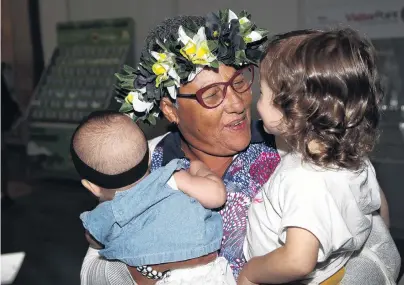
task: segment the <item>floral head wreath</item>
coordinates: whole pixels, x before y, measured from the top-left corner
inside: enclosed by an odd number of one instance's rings
[[[197,74],[205,67],[218,68],[220,63],[238,68],[250,64],[258,65],[267,37],[268,31],[258,28],[250,20],[252,16],[243,10],[238,16],[232,11],[228,9],[219,11],[218,15],[214,13],[208,14],[205,18],[205,26],[195,26],[189,29],[180,26],[177,34],[165,39],[155,40],[160,49],[142,53],[137,69],[127,66],[123,67],[124,74],[115,74],[119,81],[115,87],[117,92],[116,100],[122,104],[120,111],[129,114],[134,121],[142,120],[154,125],[160,112],[159,103],[162,97],[169,96],[175,101],[179,85],[192,81]]]

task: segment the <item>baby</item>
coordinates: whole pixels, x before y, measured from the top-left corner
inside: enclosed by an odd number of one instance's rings
[[[99,198],[101,203],[92,211],[84,212],[80,217],[87,232],[86,236],[92,247],[100,249],[100,255],[110,260],[119,260],[126,264],[134,280],[138,284],[236,284],[231,269],[225,259],[216,255],[221,244],[222,234],[222,222],[219,213],[209,209],[221,207],[226,201],[226,191],[223,182],[200,161],[191,162],[188,171],[181,170],[187,168],[188,160],[173,160],[168,165],[150,173],[149,168],[150,157],[147,142],[140,128],[126,115],[113,111],[98,111],[93,113],[79,125],[72,137],[71,154],[75,167],[82,179],[82,185]]]
[[[384,266],[375,253],[365,246],[372,235],[372,224],[383,225],[377,229],[387,238],[379,236],[378,240],[394,245],[388,232],[376,212],[380,206],[380,190],[374,169],[368,158],[378,137],[379,105],[383,96],[375,64],[375,53],[371,44],[349,29],[327,32],[310,30],[293,32],[272,41],[260,65],[261,93],[257,106],[267,132],[280,135],[284,139],[291,150],[283,159],[261,192],[250,207],[247,233],[243,251],[248,262],[239,276],[238,284],[280,284],[298,281],[304,284],[340,284],[344,276],[347,262],[359,252],[365,253],[374,260],[373,264]],[[385,279],[382,284],[394,284],[395,268],[385,267],[383,271]],[[366,279],[351,284],[374,284]],[[395,267],[398,263],[391,263]]]

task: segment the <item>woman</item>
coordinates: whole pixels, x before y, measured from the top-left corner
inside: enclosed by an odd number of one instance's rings
[[[250,21],[250,15],[244,12],[238,16],[228,9],[215,14],[211,13],[207,17],[185,16],[175,17],[167,20],[150,32],[137,69],[125,68],[127,74],[118,76],[118,98],[123,104],[120,111],[127,113],[135,120],[142,119],[153,123],[160,110],[168,121],[176,125],[177,130],[148,142],[152,156],[152,170],[166,164],[172,159],[184,157],[201,160],[215,173],[222,176],[228,192],[227,203],[221,211],[224,225],[224,235],[220,255],[226,257],[230,263],[236,277],[246,261],[242,251],[246,228],[246,218],[248,207],[263,183],[267,181],[280,159],[274,145],[274,138],[263,133],[261,124],[251,122],[251,104],[252,100],[251,85],[254,78],[253,66],[258,64],[264,44],[267,40],[266,31],[257,28]],[[95,251],[90,248],[84,260],[81,275],[82,284],[134,284],[132,276],[138,278],[138,273],[120,262],[102,260]]]

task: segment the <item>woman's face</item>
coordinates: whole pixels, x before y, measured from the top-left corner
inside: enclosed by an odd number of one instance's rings
[[[207,109],[200,105],[197,101],[184,98],[177,98],[178,106],[177,112],[178,122],[178,127],[188,144],[199,150],[211,155],[220,156],[228,156],[233,155],[243,150],[249,145],[251,138],[251,113],[250,111],[252,99],[251,88],[242,93],[237,93],[229,86],[227,90],[225,99],[220,105],[212,109]],[[197,75],[193,81],[181,87],[179,91],[180,94],[194,94],[200,89],[211,84],[221,82],[227,82],[236,72],[235,68],[224,65],[220,65],[218,71],[208,70],[204,70]]]

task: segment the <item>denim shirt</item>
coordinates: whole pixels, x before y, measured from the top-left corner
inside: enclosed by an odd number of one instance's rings
[[[223,232],[222,222],[220,214],[204,208],[198,201],[183,193],[168,186],[167,182],[174,172],[184,167],[184,161],[177,159],[154,171],[128,191],[117,192],[113,200],[101,203],[94,210],[82,213],[80,217],[84,226],[96,240],[106,247],[98,252],[107,259],[119,260],[130,266],[136,266],[181,261],[196,258],[216,251],[220,248]]]

